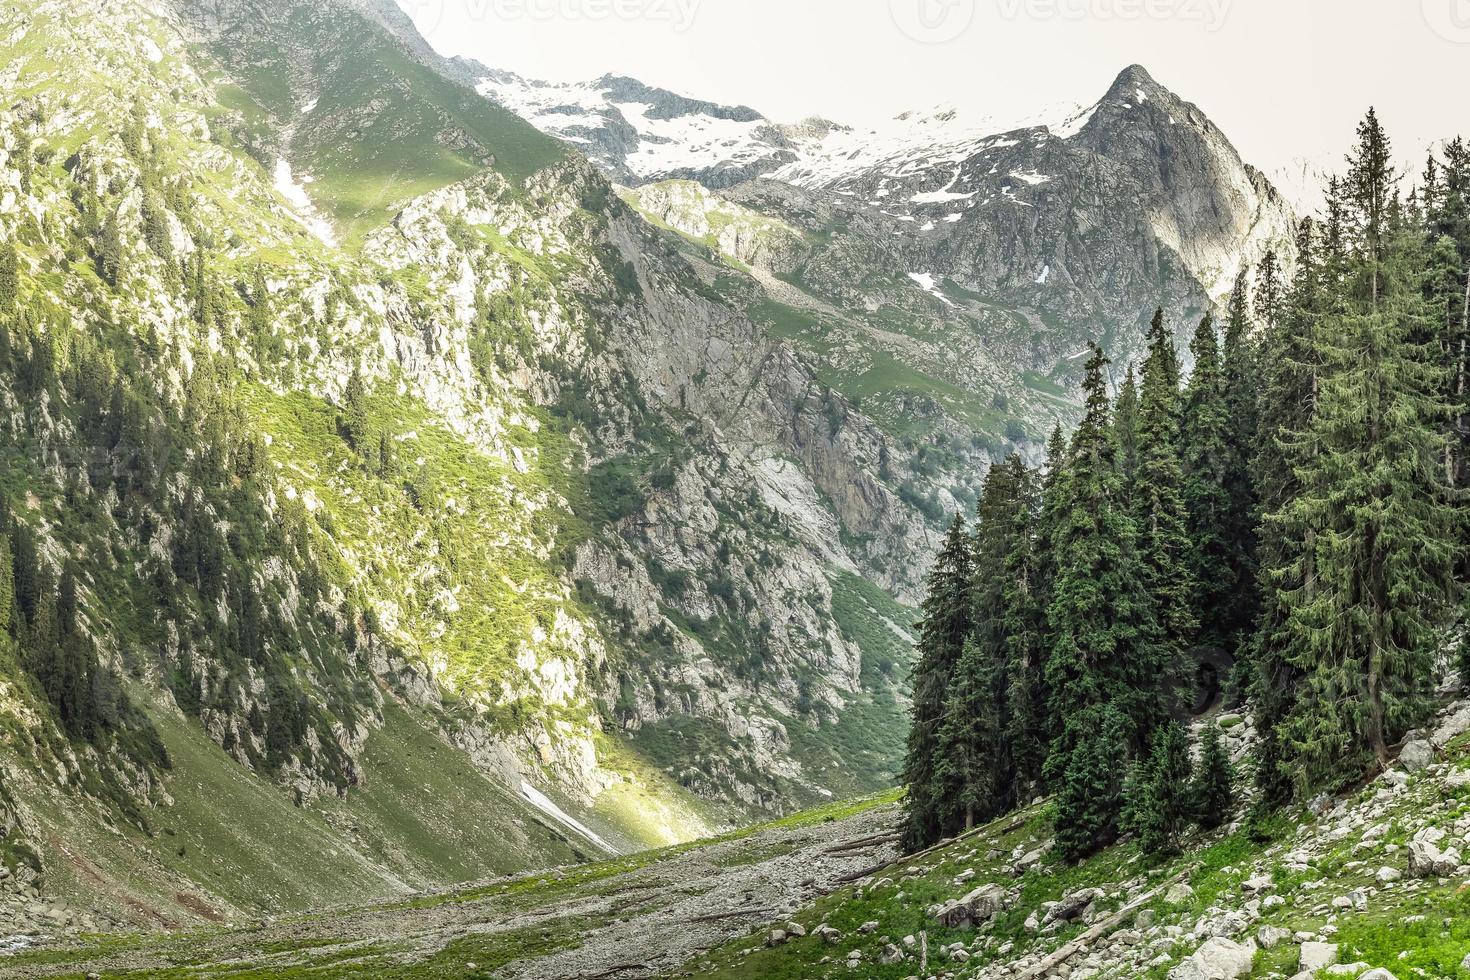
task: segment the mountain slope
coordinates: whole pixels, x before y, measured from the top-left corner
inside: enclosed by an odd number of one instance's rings
[[[26,0],[0,12],[3,90],[0,222],[16,253],[16,309],[0,309],[4,516],[26,586],[22,615],[0,638],[5,683],[0,744],[8,878],[19,926],[164,925],[390,896],[445,882],[683,840],[766,813],[887,785],[897,761],[911,610],[902,606],[937,532],[912,495],[959,506],[949,488],[719,293],[587,163],[462,87],[376,5],[189,0],[163,7]],[[52,591],[67,610],[63,653],[36,639]],[[52,681],[78,669],[97,697]]]

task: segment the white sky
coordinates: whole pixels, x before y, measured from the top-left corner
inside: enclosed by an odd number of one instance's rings
[[[1365,109],[1376,104],[1414,178],[1428,144],[1470,129],[1470,0],[399,0],[437,49],[536,78],[583,81],[611,71],[698,98],[753,107],[778,122],[819,115],[850,124],[874,123],[903,111],[945,105],[1010,117],[1062,102],[1092,103],[1126,64],[1141,63],[1164,85],[1202,108],[1233,140],[1246,159],[1274,176],[1289,196],[1300,197],[1286,173],[1306,162],[1337,169]]]

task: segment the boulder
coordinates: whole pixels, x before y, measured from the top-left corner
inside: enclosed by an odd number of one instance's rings
[[[824,923],[816,927],[813,931],[813,936],[819,939],[829,945],[836,945],[840,943],[843,937],[842,933],[836,929]]]
[[[1442,748],[1455,738],[1470,731],[1470,702],[1461,705],[1446,716],[1430,738],[1435,746]]]
[[[1235,980],[1250,974],[1257,951],[1256,945],[1253,941],[1241,944],[1219,937],[1208,940],[1193,954],[1168,973],[1169,980]]]
[[[1382,968],[1377,968],[1364,973],[1357,980],[1399,980],[1396,976],[1386,969]]]
[[[1339,957],[1339,947],[1335,944],[1316,942],[1302,943],[1300,954],[1300,966],[1303,971],[1315,973],[1336,964]]]
[[[1181,906],[1191,903],[1195,897],[1195,892],[1188,884],[1180,883],[1171,887],[1167,892],[1164,899],[1166,904],[1174,906]]]
[[[1293,934],[1291,930],[1275,926],[1263,926],[1258,930],[1257,941],[1262,948],[1269,950],[1273,949],[1292,940]]]
[[[1005,909],[1007,901],[1006,891],[998,885],[986,884],[972,891],[963,897],[945,904],[934,915],[935,920],[942,926],[949,928],[962,928],[973,925],[982,925],[988,922],[997,914]]]
[[[1379,870],[1375,876],[1377,883],[1381,885],[1390,884],[1401,880],[1403,876],[1402,872],[1395,868],[1385,866]]]
[[[1057,903],[1048,910],[1042,921],[1043,927],[1056,923],[1068,923],[1083,917],[1096,898],[1103,894],[1100,889],[1086,888],[1066,895]]]
[[[885,945],[883,952],[880,957],[880,963],[887,965],[892,965],[902,962],[905,958],[905,953],[896,945],[890,943]]]
[[[1405,771],[1411,773],[1422,771],[1435,763],[1436,755],[1434,748],[1428,741],[1415,740],[1407,743],[1401,752],[1399,759],[1399,767]]]
[[[1454,874],[1460,865],[1461,858],[1458,852],[1452,849],[1443,853],[1427,839],[1419,839],[1410,842],[1408,847],[1409,859],[1409,873],[1416,878],[1424,878],[1447,877]]]

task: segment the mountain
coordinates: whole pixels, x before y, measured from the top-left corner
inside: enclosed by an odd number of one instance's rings
[[[795,170],[847,136],[825,123],[779,133],[791,146],[689,170],[690,177],[619,189],[592,159],[474,91],[480,69],[437,57],[390,0],[18,0],[0,9],[0,460],[0,520],[11,577],[0,576],[0,855],[0,896],[19,932],[175,926],[394,898],[441,885],[669,844],[891,784],[903,745],[913,604],[940,534],[1002,452],[1034,452],[1044,428],[1073,411],[1068,354],[1088,338],[1110,336],[1125,354],[1142,312],[1164,297],[1181,320],[1210,306],[1204,266],[1237,261],[1274,226],[1268,197],[1209,124],[1139,76],[1152,107],[1104,100],[1074,136],[967,144],[963,160],[925,156],[900,177],[875,154],[866,170]],[[658,125],[696,118],[757,130],[755,113],[680,100],[623,79],[598,91]],[[918,217],[939,206],[962,217],[927,230]],[[670,159],[704,152],[667,134]]]
[[[1155,307],[1162,304],[1183,339],[1229,292],[1238,271],[1274,249],[1289,262],[1295,217],[1268,180],[1245,162],[1203,112],[1162,87],[1141,66],[1130,66],[1091,107],[1064,107],[1023,120],[968,119],[954,110],[906,114],[882,130],[862,131],[827,123],[784,129],[747,110],[729,110],[611,77],[583,85],[547,85],[496,72],[481,76],[480,91],[590,154],[644,214],[690,239],[714,263],[706,278],[746,284],[752,315],[815,361],[823,377],[901,439],[918,434],[952,443],[978,431],[992,454],[1008,443],[1034,454],[1055,421],[1073,418],[1079,353],[1091,339],[1105,344],[1119,369],[1140,354],[1142,333]],[[753,178],[731,186],[730,174]]]

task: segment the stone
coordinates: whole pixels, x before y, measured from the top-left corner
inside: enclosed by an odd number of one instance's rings
[[[896,945],[890,943],[885,945],[883,952],[880,957],[880,963],[887,965],[892,965],[902,962],[905,958],[905,953]]]
[[[1166,904],[1176,906],[1187,905],[1195,899],[1195,892],[1189,885],[1182,883],[1177,883],[1167,891],[1164,899]]]
[[[1362,974],[1357,980],[1399,980],[1396,976],[1386,969],[1381,968],[1377,968]]]
[[[1403,874],[1398,869],[1391,867],[1383,867],[1376,873],[1375,878],[1378,884],[1383,885],[1390,884],[1399,881],[1403,878]]]
[[[814,936],[829,945],[836,945],[841,942],[843,935],[840,931],[824,923],[816,927],[813,931]]]
[[[1470,731],[1470,703],[1463,703],[1443,720],[1431,737],[1432,743],[1437,747],[1442,748],[1455,738]]]
[[[1245,894],[1261,894],[1273,890],[1275,886],[1274,879],[1269,875],[1260,875],[1251,878],[1242,883],[1241,888]]]
[[[1399,767],[1407,772],[1413,773],[1422,771],[1433,765],[1436,759],[1436,754],[1433,746],[1428,741],[1416,740],[1407,743],[1401,752],[1399,759]]]
[[[788,941],[788,933],[783,929],[777,928],[769,931],[765,944],[768,948],[783,945]]]
[[[1408,864],[1409,874],[1417,878],[1446,877],[1455,873],[1461,862],[1460,854],[1452,849],[1442,853],[1429,839],[1416,839],[1408,845],[1409,860]]]
[[[1291,930],[1275,926],[1262,926],[1257,933],[1257,941],[1262,948],[1269,950],[1273,949],[1292,940],[1293,936]]]
[[[1157,914],[1155,910],[1151,909],[1144,909],[1138,913],[1135,919],[1135,924],[1137,928],[1146,930],[1153,927],[1157,922]]]
[[[1208,940],[1194,953],[1169,972],[1169,980],[1235,980],[1250,974],[1257,951],[1257,947],[1253,940],[1242,945],[1222,937],[1215,937]]]
[[[1303,971],[1317,972],[1337,963],[1339,955],[1339,947],[1335,944],[1316,942],[1308,942],[1302,944],[1300,955],[1300,966]]]
[[[982,925],[988,922],[997,914],[1005,909],[1007,902],[1006,891],[997,885],[987,884],[972,891],[963,897],[943,905],[933,917],[942,926],[949,928],[959,928]]]
[[[785,930],[789,937],[794,938],[801,938],[807,935],[806,929],[799,924],[794,922],[786,923]]]
[[[1453,792],[1460,792],[1470,788],[1470,769],[1460,769],[1451,774],[1445,781],[1444,785],[1449,790]]]
[[[1083,918],[1087,910],[1098,896],[1102,894],[1101,889],[1087,888],[1066,895],[1048,910],[1042,921],[1043,927],[1056,923],[1068,923]]]
[[[859,928],[859,932],[865,934],[871,934],[877,931],[880,926],[879,922],[875,920],[870,920],[863,923]]]

